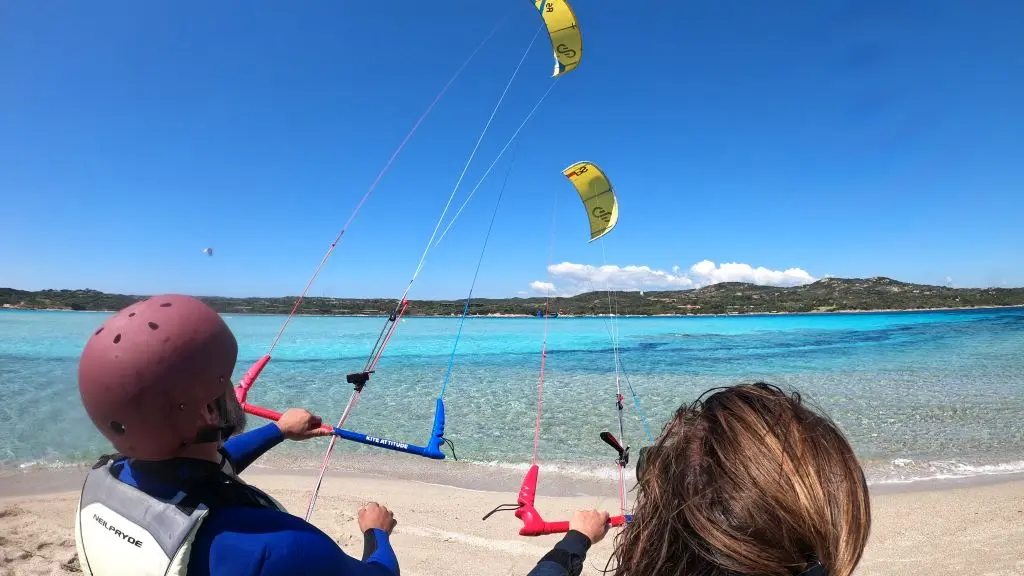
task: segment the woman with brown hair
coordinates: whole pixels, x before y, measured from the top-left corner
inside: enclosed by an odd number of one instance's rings
[[[616,536],[609,571],[617,576],[850,576],[860,560],[870,529],[869,496],[863,472],[851,447],[834,423],[805,407],[798,392],[789,395],[773,385],[758,383],[713,389],[693,403],[679,408],[654,445],[641,450],[637,465],[637,497],[632,521]],[[565,538],[539,562],[529,576],[560,576],[580,574],[587,549],[606,534],[608,514],[586,511],[577,513]]]

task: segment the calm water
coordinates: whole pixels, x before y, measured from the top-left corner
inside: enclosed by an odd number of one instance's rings
[[[988,311],[695,318],[620,318],[617,322],[623,363],[656,431],[677,406],[712,386],[762,378],[798,390],[839,423],[866,464],[872,482],[1024,471],[1024,309]],[[77,358],[86,339],[108,315],[93,313],[1,311],[0,320],[0,466],[58,465],[91,459],[108,448],[81,408],[75,381]],[[463,460],[519,467],[531,456],[542,319],[471,319],[467,320],[446,398],[449,435]],[[613,358],[608,320],[552,319],[540,458],[582,471],[603,473],[612,456],[597,434],[615,427]],[[351,391],[343,376],[359,369],[384,320],[380,318],[303,317],[294,320],[249,400],[273,408],[303,406],[335,421]],[[352,429],[422,444],[426,437],[457,326],[457,319],[412,318],[402,324],[349,423]],[[236,378],[266,351],[283,317],[226,316],[241,345]],[[277,450],[294,462],[316,467],[323,444],[287,443]],[[643,428],[628,401],[627,440],[634,445],[643,444]],[[337,454],[375,450],[342,442]]]

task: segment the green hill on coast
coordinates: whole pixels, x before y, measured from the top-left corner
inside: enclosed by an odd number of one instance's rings
[[[954,288],[906,283],[882,277],[866,279],[826,278],[807,285],[792,287],[774,287],[732,282],[716,284],[697,289],[676,291],[616,292],[617,314],[638,316],[773,313],[796,313],[838,311],[903,310],[1024,305],[1024,288]],[[56,290],[26,291],[0,287],[0,306],[10,309],[53,309],[95,311],[117,310],[144,298],[140,295],[111,294],[92,290]],[[353,299],[348,298],[308,297],[300,309],[301,314],[326,315],[379,315],[391,312],[396,300],[385,298]],[[219,312],[246,314],[287,314],[294,304],[295,296],[277,297],[227,297],[210,296],[201,298]],[[544,297],[525,298],[479,298],[472,301],[470,315],[534,315],[545,309]],[[608,296],[606,292],[589,292],[573,296],[552,298],[549,309],[563,315],[599,315],[608,313]],[[440,316],[461,314],[464,300],[411,300],[407,313],[411,316]]]

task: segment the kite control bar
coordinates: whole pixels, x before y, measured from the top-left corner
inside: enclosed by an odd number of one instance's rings
[[[326,430],[343,439],[382,448],[440,460],[445,458],[445,454],[439,449],[446,442],[444,437],[445,409],[442,399],[438,399],[431,434],[426,446],[421,446],[368,435],[323,424],[320,429]],[[242,402],[242,407],[247,413],[273,421],[277,421],[281,418],[282,413],[265,408]]]
[[[536,536],[569,532],[569,521],[561,521],[549,522],[544,520],[534,505],[537,488],[539,470],[538,465],[533,464],[527,473],[521,485],[516,504],[501,504],[482,518],[485,520],[495,513],[502,511],[515,511],[515,516],[521,520],[523,525],[518,534],[524,536]],[[632,515],[619,515],[610,517],[609,522],[612,527],[622,526],[632,521]]]
[[[431,434],[425,446],[420,446],[356,432],[341,428],[324,425],[320,427],[343,439],[363,444],[440,460],[446,457],[440,448],[447,441],[444,437],[445,411],[443,399],[437,398]],[[248,370],[235,390],[236,398],[246,413],[277,422],[283,413],[251,404],[246,401],[248,391],[259,374],[269,361],[271,356],[267,355],[260,359]],[[348,375],[349,383],[359,386],[357,382],[352,382],[352,375]],[[363,376],[362,372],[353,376]]]
[[[530,468],[524,478],[519,491],[516,504],[506,504],[500,505],[484,516],[483,521],[499,511],[514,511],[516,517],[522,521],[523,525],[518,534],[524,536],[536,536],[569,532],[569,521],[561,521],[551,522],[545,521],[535,507],[535,501],[539,471],[539,466],[535,462]],[[623,448],[616,438],[610,432],[603,432],[600,437],[619,452],[618,462],[628,461],[628,447]],[[622,526],[632,521],[632,515],[625,515],[611,516],[608,523],[613,527]]]

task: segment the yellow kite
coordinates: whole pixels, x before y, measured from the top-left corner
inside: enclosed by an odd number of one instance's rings
[[[566,0],[534,0],[535,7],[540,13],[547,28],[554,54],[555,62],[553,77],[559,76],[576,68],[580,63],[582,56],[582,38],[575,14]]]
[[[618,215],[617,199],[610,181],[599,167],[591,162],[583,161],[574,164],[563,170],[563,174],[567,177],[576,189],[587,211],[590,224],[591,236],[591,241],[598,239],[612,230],[617,223]]]

